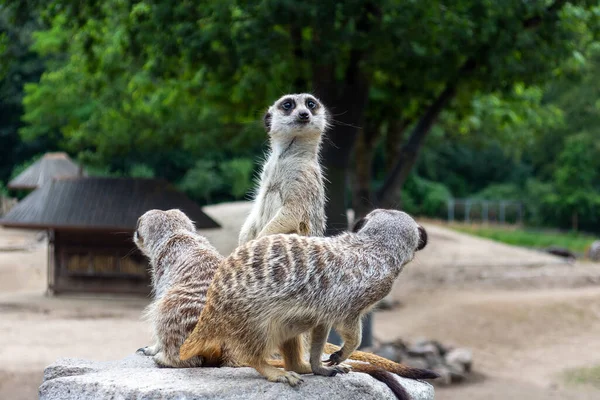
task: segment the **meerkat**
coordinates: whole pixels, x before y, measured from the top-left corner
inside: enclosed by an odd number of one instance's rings
[[[284,95],[268,108],[263,120],[270,139],[270,151],[263,166],[258,187],[250,214],[244,222],[239,235],[239,245],[267,235],[283,233],[294,233],[306,236],[322,236],[326,227],[325,208],[325,195],[322,171],[319,160],[319,154],[323,134],[329,125],[327,109],[318,99],[309,93]]]
[[[206,238],[196,233],[196,229],[192,221],[180,210],[151,210],[140,216],[134,236],[134,243],[150,261],[152,290],[154,299],[145,311],[145,317],[153,327],[154,345],[138,349],[138,353],[153,357],[156,364],[163,367],[197,367],[204,363],[198,356],[182,362],[179,357],[179,348],[194,327],[205,303],[207,291],[219,264],[224,258],[209,242]]]
[[[378,209],[373,211],[355,225],[353,232],[346,232],[334,237],[307,237],[294,234],[277,234],[251,241],[237,249],[221,263],[208,290],[206,304],[194,329],[180,349],[180,359],[185,360],[200,356],[211,362],[218,362],[225,353],[242,364],[251,366],[270,381],[287,383],[294,386],[303,381],[299,374],[310,373],[327,376],[348,372],[349,368],[342,363],[357,349],[361,339],[361,317],[390,291],[393,283],[405,264],[412,260],[416,251],[424,248],[427,242],[426,232],[407,214],[399,211]],[[289,365],[289,355],[281,349],[287,341],[306,332],[311,332],[310,364],[308,370],[279,370],[265,360],[279,347],[285,365]],[[321,357],[328,333],[334,326],[344,341],[343,347],[331,354],[326,366],[322,364]],[[439,375],[431,371],[419,370],[420,378],[434,378]]]
[[[185,361],[180,360],[179,355],[180,346],[193,330],[205,304],[207,290],[220,262],[225,259],[204,237],[196,233],[195,225],[185,214],[178,210],[161,211],[152,209],[140,217],[134,236],[134,241],[138,247],[149,259],[151,266],[152,289],[155,299],[146,309],[145,316],[151,323],[155,340],[153,345],[138,349],[138,353],[152,357],[158,366],[178,368],[210,366],[201,357],[194,357]],[[400,376],[418,379],[432,378],[427,371],[405,366],[375,355],[358,351],[353,354],[362,359],[368,359],[369,363],[349,363],[355,371],[365,373],[385,383],[396,394],[402,389],[394,379],[387,375],[390,371]],[[236,367],[243,366],[224,353],[219,361],[211,366],[223,366]],[[285,368],[283,360],[268,360],[273,367]],[[329,354],[339,350],[338,346],[330,345],[324,351]]]

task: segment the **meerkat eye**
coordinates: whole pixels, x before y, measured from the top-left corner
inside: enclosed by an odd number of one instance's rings
[[[316,103],[314,101],[310,100],[309,99],[306,103],[307,107],[310,109],[314,109],[316,107]]]
[[[288,110],[292,108],[292,103],[291,101],[287,101],[282,104],[282,108],[285,110]]]

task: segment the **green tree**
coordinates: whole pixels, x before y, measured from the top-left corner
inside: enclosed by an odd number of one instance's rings
[[[546,198],[562,216],[570,217],[572,230],[577,231],[579,227],[579,219],[581,215],[593,216],[597,218],[597,210],[600,206],[600,145],[597,139],[586,132],[570,137],[566,140],[564,149],[557,160],[554,178],[555,193]]]
[[[36,35],[36,50],[55,61],[39,84],[27,87],[24,137],[38,137],[58,128],[71,150],[91,150],[105,160],[126,156],[132,149],[143,154],[179,147],[196,156],[212,151],[223,151],[245,157],[243,149],[256,149],[264,139],[257,123],[259,112],[282,92],[312,90],[331,108],[334,124],[322,151],[327,178],[329,234],[346,227],[346,186],[351,157],[356,161],[357,198],[369,207],[399,205],[401,189],[436,121],[453,115],[460,121],[474,115],[490,121],[519,119],[518,104],[493,114],[494,99],[522,98],[561,73],[564,60],[581,57],[597,35],[597,3],[592,1],[564,1],[524,2],[520,0],[486,1],[416,1],[290,2],[286,0],[209,2],[117,1],[71,1],[32,3],[43,10],[51,28]],[[368,183],[372,181],[373,151],[385,142],[385,176],[374,192]]]
[[[14,165],[19,165],[33,156],[47,150],[55,150],[57,146],[57,138],[48,132],[44,135],[37,137],[32,142],[24,143],[21,139],[18,132],[23,123],[20,118],[24,112],[22,102],[24,94],[23,86],[29,82],[37,82],[44,69],[44,64],[41,58],[30,48],[32,31],[41,28],[36,13],[30,14],[23,20],[16,23],[12,10],[0,5],[0,181],[7,181],[10,177]]]

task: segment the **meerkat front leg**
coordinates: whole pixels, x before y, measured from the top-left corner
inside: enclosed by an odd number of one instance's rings
[[[359,346],[362,336],[362,325],[359,317],[344,322],[341,324],[335,326],[336,331],[339,333],[344,343],[341,349],[331,354],[329,360],[327,361],[327,365],[338,365],[347,359]]]
[[[351,367],[344,365],[336,365],[333,367],[326,367],[322,365],[321,358],[325,344],[331,328],[330,326],[323,324],[313,328],[311,336],[310,363],[312,371],[315,375],[330,376],[334,376],[338,373],[348,373]]]
[[[286,233],[284,234],[295,233],[299,233],[300,224],[297,217],[293,212],[294,211],[282,206],[277,213],[267,224],[259,233],[256,238],[260,238],[267,235]]]
[[[299,374],[308,374],[312,373],[311,365],[304,361],[303,357],[304,351],[303,341],[301,335],[285,341],[280,347],[280,352],[284,360],[285,370],[293,371]]]
[[[238,245],[242,245],[246,243],[251,240],[255,239],[257,234],[256,229],[254,226],[254,220],[253,215],[249,216],[241,227],[238,239]]]
[[[303,379],[296,372],[290,371],[286,371],[276,368],[272,366],[264,359],[259,359],[247,364],[256,369],[260,374],[266,377],[268,381],[275,382],[280,382],[287,383],[291,386],[295,386],[303,382]]]

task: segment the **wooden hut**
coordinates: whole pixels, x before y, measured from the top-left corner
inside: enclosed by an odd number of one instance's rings
[[[198,229],[217,228],[218,224],[204,213],[198,205],[164,181],[155,179],[79,177],[75,178],[51,180],[30,194],[9,211],[0,222],[5,227],[45,229],[49,234],[48,269],[48,288],[50,293],[81,292],[137,293],[148,294],[150,281],[147,261],[133,244],[132,237],[138,218],[149,209],[181,209],[194,221]]]
[[[15,190],[33,190],[56,178],[62,178],[82,176],[86,176],[86,174],[80,166],[72,161],[65,152],[56,152],[54,153],[46,153],[42,158],[38,160],[22,172],[8,183],[7,188]]]

